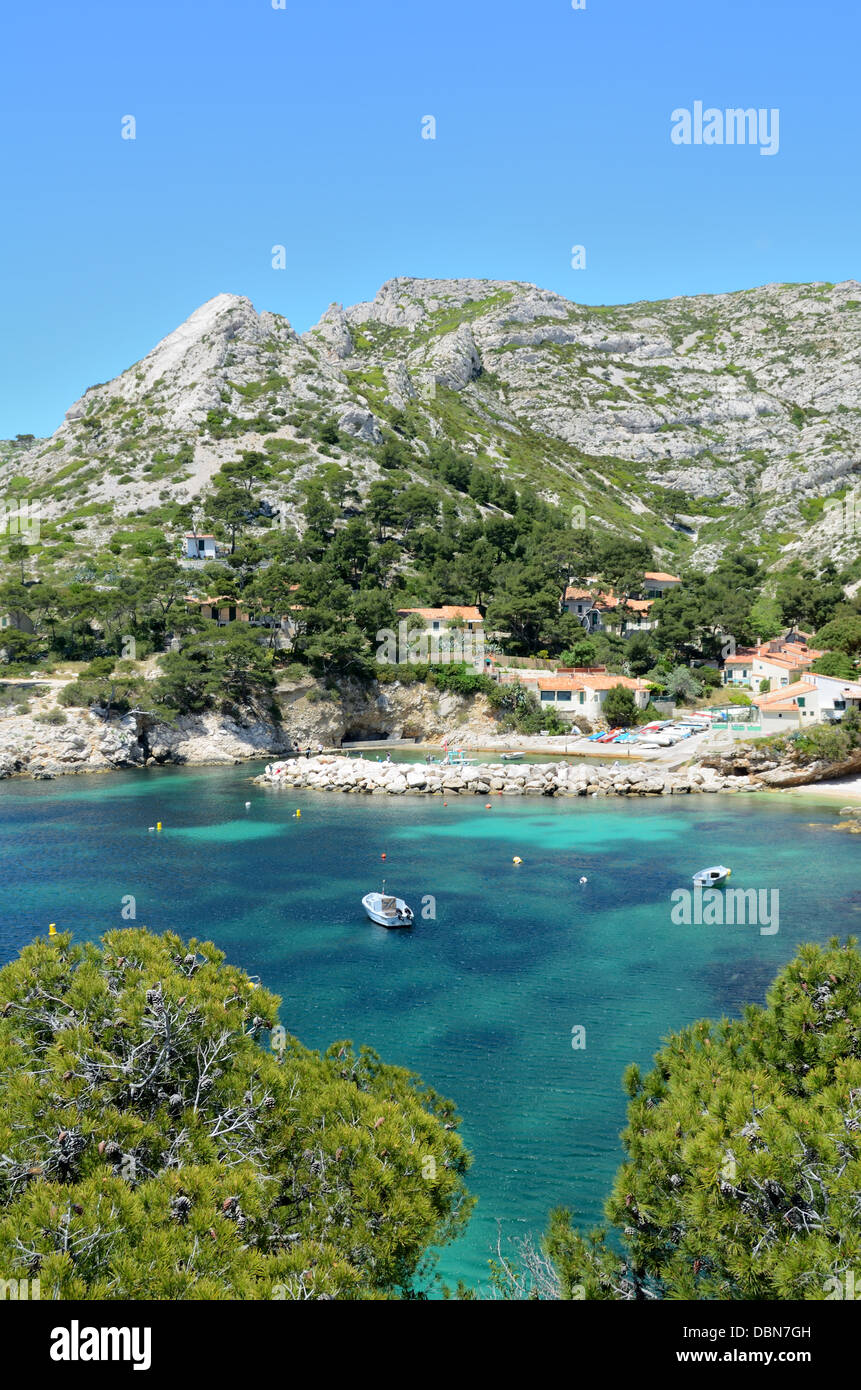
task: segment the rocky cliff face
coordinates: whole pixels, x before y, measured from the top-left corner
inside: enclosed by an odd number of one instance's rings
[[[214,715],[180,717],[175,726],[146,723],[133,716],[106,721],[85,710],[69,709],[66,725],[52,726],[25,717],[5,719],[0,726],[0,778],[23,774],[39,779],[75,773],[105,772],[161,764],[231,764],[284,751],[289,747],[284,731],[260,721],[243,724]]]
[[[174,726],[131,715],[107,721],[85,710],[68,709],[66,723],[55,725],[25,716],[0,719],[0,778],[23,774],[38,778],[157,765],[228,765],[290,751],[294,739],[302,746],[339,746],[342,740],[458,737],[468,742],[494,731],[495,724],[483,696],[467,698],[434,691],[419,685],[362,686],[346,683],[336,697],[312,680],[285,685],[278,694],[284,722],[278,724],[250,717],[243,722],[212,714],[180,717]]]
[[[124,515],[147,513],[160,499],[190,502],[205,492],[213,473],[240,449],[268,449],[279,464],[267,500],[285,519],[301,526],[300,486],[332,453],[315,441],[306,424],[324,418],[336,425],[359,493],[380,473],[376,451],[399,411],[410,410],[430,434],[581,511],[587,522],[643,535],[669,555],[689,553],[708,565],[728,542],[751,544],[765,537],[785,557],[800,551],[848,560],[857,549],[857,537],[821,501],[855,483],[861,457],[861,285],[771,285],[731,294],[599,308],[577,305],[557,294],[518,282],[399,279],[387,282],[372,301],[351,307],[330,306],[314,329],[299,337],[285,319],[230,293],[216,296],[119,378],[86,391],[51,440],[0,446],[0,494],[23,477],[56,529],[46,549],[58,541],[69,551],[106,539]],[[418,477],[423,465],[422,441],[406,435]],[[670,525],[681,511],[687,528]]]
[[[447,736],[467,742],[493,732],[497,726],[484,696],[466,697],[433,690],[422,684],[403,685],[399,683],[365,686],[350,682],[342,682],[337,692],[331,692],[310,680],[279,686],[278,698],[286,728],[301,745],[323,743],[327,746],[338,746],[341,742],[412,738],[435,741]]]

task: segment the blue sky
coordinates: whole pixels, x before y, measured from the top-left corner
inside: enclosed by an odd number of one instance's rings
[[[587,0],[583,11],[566,0],[328,0],[229,0],[8,2],[0,26],[4,68],[1,96],[3,329],[0,339],[0,436],[50,433],[83,389],[131,365],[203,301],[222,291],[244,294],[306,330],[333,300],[347,304],[372,297],[381,283],[397,275],[518,279],[543,285],[582,303],[611,303],[744,288],[771,281],[860,279],[857,65],[861,16],[856,0]],[[780,152],[771,158],[750,147],[673,145],[671,112],[700,100],[707,106],[780,109]],[[287,247],[287,269],[272,269],[271,247]],[[570,268],[574,244],[586,247],[586,270]],[[425,115],[437,118],[437,139],[420,138]],[[121,139],[121,119],[135,116],[136,140]]]

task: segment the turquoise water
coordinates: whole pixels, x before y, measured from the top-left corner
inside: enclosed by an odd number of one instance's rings
[[[587,754],[539,753],[525,752],[519,762],[525,764],[584,764],[620,761],[627,756],[622,748],[614,749],[612,744],[598,750],[598,757]],[[387,755],[392,762],[424,765],[426,752],[431,752],[435,763],[439,763],[444,756],[438,746],[427,747],[393,748],[389,750],[371,749],[365,750],[363,756],[366,761],[386,761]],[[469,749],[464,751],[467,761],[480,765],[501,764],[502,758],[498,751],[491,752]],[[358,754],[346,748],[343,755],[356,758]]]
[[[621,1156],[618,1137],[626,1112],[620,1077],[630,1060],[647,1064],[665,1033],[704,1015],[733,1014],[757,1000],[798,942],[861,929],[858,838],[830,832],[835,810],[761,799],[706,797],[635,801],[550,800],[474,799],[362,798],[278,791],[251,785],[249,768],[143,772],[42,783],[15,781],[0,785],[0,959],[7,960],[51,921],[89,939],[122,922],[123,895],[135,895],[138,923],[213,939],[238,963],[283,996],[282,1022],[314,1048],[346,1036],[373,1046],[389,1061],[409,1066],[458,1104],[475,1161],[468,1181],[480,1200],[465,1238],[442,1254],[440,1268],[449,1279],[482,1280],[500,1222],[503,1239],[540,1231],[553,1205],[573,1205],[584,1222],[595,1222]],[[719,861],[733,866],[733,885],[780,890],[780,931],[767,937],[751,926],[684,927],[670,920],[670,894],[697,869]],[[384,874],[420,918],[412,932],[386,932],[364,919],[359,900]],[[572,1027],[586,1027],[586,1049],[571,1049]],[[419,916],[425,895],[435,898],[435,921]]]

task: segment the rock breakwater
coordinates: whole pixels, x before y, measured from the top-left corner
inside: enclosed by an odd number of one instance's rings
[[[751,792],[759,789],[755,783],[697,766],[671,771],[653,765],[556,763],[549,764],[505,763],[462,765],[380,762],[370,759],[325,754],[307,759],[302,757],[269,764],[262,775],[254,779],[257,783],[277,787],[360,794],[401,795],[412,794],[540,796],[656,796],[702,792]]]

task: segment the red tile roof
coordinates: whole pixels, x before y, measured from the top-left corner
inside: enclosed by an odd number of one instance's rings
[[[649,689],[649,683],[642,680],[608,673],[597,674],[578,673],[574,675],[559,675],[538,680],[538,690],[566,690],[577,691],[587,689],[599,691],[607,690],[620,685],[628,689],[640,691]]]
[[[470,606],[446,605],[438,608],[405,608],[397,610],[400,617],[409,614],[417,614],[426,620],[449,621],[460,619],[466,622],[484,622],[478,607]]]
[[[587,599],[593,602],[594,607],[610,610],[614,609],[623,604],[634,612],[648,613],[655,600],[623,599],[611,593],[598,592],[594,594],[589,590],[569,586],[565,592],[565,601]]]
[[[788,706],[794,702],[795,697],[815,692],[817,688],[813,682],[798,681],[777,690],[764,693],[753,698],[753,703],[758,707],[776,707],[780,705]]]

